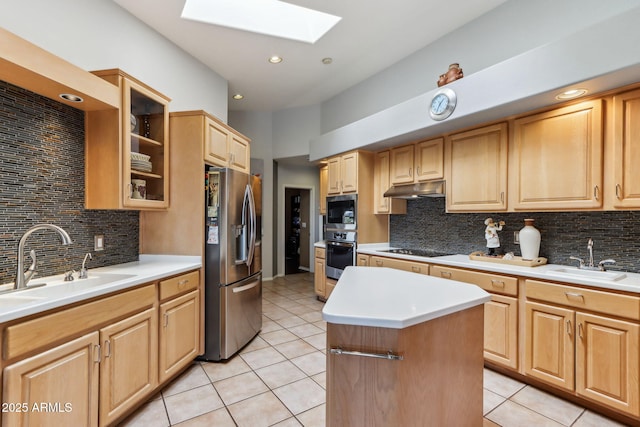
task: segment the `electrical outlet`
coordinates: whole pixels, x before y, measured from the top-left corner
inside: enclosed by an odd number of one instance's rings
[[[104,250],[104,235],[95,235],[94,238],[94,251],[100,251]]]
[[[519,245],[520,241],[519,243],[519,231],[514,231],[514,244],[515,244]]]

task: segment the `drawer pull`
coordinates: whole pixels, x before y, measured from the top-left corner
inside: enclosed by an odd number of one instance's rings
[[[381,266],[383,265],[383,261],[379,260],[377,260],[375,261],[377,266]]]
[[[570,292],[565,292],[566,297],[569,299],[582,299],[584,303],[584,297],[582,294]]]
[[[403,360],[404,358],[403,356],[394,354],[390,351],[385,354],[383,353],[373,353],[354,351],[344,350],[338,347],[336,348],[331,348],[330,351],[331,354],[340,355],[345,355],[366,357],[383,359],[392,360]]]
[[[501,288],[505,288],[505,282],[502,280],[492,279],[491,282],[493,286]]]
[[[413,272],[419,273],[421,272],[421,268],[417,266],[413,266],[411,267]]]
[[[441,276],[442,278],[446,278],[450,279],[452,275],[452,273],[447,271],[441,271]]]
[[[189,279],[183,279],[179,281],[178,284],[179,287],[184,287],[184,285],[186,285],[189,281]]]

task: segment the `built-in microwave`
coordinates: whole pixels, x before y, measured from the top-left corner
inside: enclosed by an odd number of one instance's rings
[[[357,208],[357,195],[349,195],[329,196],[326,200],[327,205],[326,216],[326,224],[327,228],[337,228],[356,229]]]

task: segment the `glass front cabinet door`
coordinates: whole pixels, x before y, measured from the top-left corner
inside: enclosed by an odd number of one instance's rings
[[[122,100],[120,111],[97,111],[87,112],[86,120],[85,171],[86,182],[85,203],[87,209],[120,209],[151,210],[166,209],[169,205],[169,161],[168,98],[139,81],[118,70],[106,70],[93,73],[121,87]]]

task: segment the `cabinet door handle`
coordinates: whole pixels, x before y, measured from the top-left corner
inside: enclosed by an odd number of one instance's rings
[[[583,333],[583,324],[581,323],[579,323],[578,328],[578,334],[581,340],[584,340]]]
[[[105,346],[106,351],[105,352],[105,358],[110,357],[111,355],[111,347],[110,340],[105,340],[104,344]]]
[[[505,194],[506,193],[502,192],[500,194],[500,199],[501,203],[504,203],[505,198]]]
[[[599,200],[599,187],[600,186],[596,185],[594,187],[594,196],[595,200]]]
[[[101,348],[100,344],[95,344],[94,347],[94,363],[100,363],[101,361]]]
[[[503,288],[505,288],[505,283],[503,280],[491,279],[491,284],[496,287]]]
[[[446,278],[450,279],[452,275],[452,273],[447,271],[441,271],[441,273],[440,273],[442,278]]]
[[[615,188],[615,192],[616,198],[621,199],[622,199],[621,194],[621,186],[620,184],[616,184]]]
[[[383,353],[374,353],[354,351],[344,350],[338,347],[334,348],[331,348],[330,351],[331,354],[340,355],[345,355],[366,357],[383,359],[400,361],[404,359],[403,355],[398,355],[394,354],[390,351],[385,354]]]
[[[168,313],[164,313],[164,318],[163,327],[168,327],[169,319]]]
[[[416,171],[416,176],[420,176],[421,170],[420,166],[417,166]]]
[[[409,168],[409,176],[412,177],[412,168]]]
[[[572,332],[571,320],[567,320],[566,325],[566,329],[567,335],[571,336]]]

